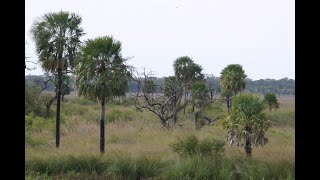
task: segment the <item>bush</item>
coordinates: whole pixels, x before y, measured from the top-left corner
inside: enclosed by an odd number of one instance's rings
[[[211,156],[218,157],[224,152],[224,147],[225,143],[223,141],[212,138],[207,138],[201,141],[199,141],[195,135],[190,135],[183,139],[178,138],[178,140],[177,141],[170,144],[169,145],[175,153],[179,154],[180,157],[188,157],[192,156],[207,157]]]
[[[25,116],[25,128],[26,132],[40,132],[45,130],[54,132],[55,124],[55,120],[50,118],[51,119],[46,119],[42,117],[36,116],[35,116],[32,114]]]
[[[53,98],[53,94],[51,93],[38,93],[40,92],[38,87],[26,87],[25,92],[25,115],[32,113],[37,116],[44,117],[46,117],[46,103],[50,101],[49,100]]]
[[[178,137],[177,141],[170,144],[168,145],[172,148],[173,152],[178,153],[180,157],[188,156],[192,156],[196,154],[197,149],[198,145],[198,141],[197,137],[193,135],[190,135],[183,139],[181,139]]]
[[[109,111],[107,111],[106,116],[106,121],[108,122],[112,122],[116,123],[114,122],[127,121],[131,121],[133,116],[133,114],[132,113],[128,111],[124,112],[114,109],[113,109]]]
[[[204,157],[213,156],[221,156],[224,151],[224,148],[225,142],[223,142],[223,141],[211,138],[207,138],[202,141],[200,141],[198,145],[200,156]]]

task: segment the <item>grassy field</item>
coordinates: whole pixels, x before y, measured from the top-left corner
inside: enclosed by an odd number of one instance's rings
[[[97,103],[74,96],[66,96],[66,101],[61,104],[61,140],[59,150],[55,146],[55,121],[54,117],[47,119],[30,115],[26,116],[26,128],[25,159],[26,179],[149,179],[153,178],[158,179],[235,179],[237,172],[242,179],[294,179],[295,143],[295,100],[293,96],[280,97],[280,109],[271,112],[266,111],[267,116],[274,124],[267,133],[270,142],[263,147],[253,147],[253,154],[252,159],[245,157],[243,148],[232,147],[225,145],[225,150],[221,158],[217,159],[192,157],[182,158],[173,152],[169,144],[176,141],[178,137],[182,138],[193,134],[200,140],[209,137],[224,140],[227,133],[219,121],[213,126],[205,126],[199,130],[195,129],[192,113],[182,114],[178,121],[182,126],[168,130],[160,128],[160,122],[154,114],[146,111],[140,112],[135,110],[133,105],[127,104],[118,105],[114,103],[107,104],[106,143],[106,152],[102,156],[99,151],[99,121],[100,107]],[[225,106],[222,111],[216,112],[216,108],[212,108],[208,114],[225,113]],[[56,112],[53,105],[52,110]]]

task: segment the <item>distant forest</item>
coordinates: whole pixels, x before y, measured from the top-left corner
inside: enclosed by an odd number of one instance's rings
[[[246,86],[244,92],[256,93],[263,94],[270,93],[274,93],[278,95],[295,95],[295,80],[286,77],[278,80],[272,79],[264,79],[256,80],[246,79]],[[28,86],[38,85],[40,86],[44,84],[42,83],[50,79],[44,75],[26,75],[25,78],[25,85]],[[206,81],[213,86],[213,88],[218,95],[220,92],[220,88],[219,77],[210,76],[212,77],[206,77]],[[132,80],[129,84],[128,92],[137,92],[137,84]],[[46,84],[46,91],[54,91],[54,85],[52,81],[48,81]],[[73,76],[70,76],[70,82],[69,87],[71,91],[75,91],[75,81]],[[155,77],[154,78],[155,83],[161,86],[164,82],[164,77],[161,78]]]

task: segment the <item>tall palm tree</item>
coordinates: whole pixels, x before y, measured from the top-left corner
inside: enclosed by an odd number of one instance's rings
[[[245,85],[246,85],[245,79],[247,76],[242,68],[242,66],[238,64],[231,64],[229,65],[221,71],[220,82],[221,87],[223,92],[227,92],[222,94],[227,95],[227,102],[231,102],[231,99],[232,95],[236,96],[238,92],[240,92],[245,89]],[[231,105],[230,104],[230,108],[228,104],[228,113],[230,110]]]
[[[186,56],[181,56],[183,57],[180,57],[175,60],[173,65],[176,78],[179,83],[183,84],[184,92],[184,101],[187,101],[187,98],[188,92],[191,88],[192,87],[192,83],[198,80],[202,80],[204,77],[204,76],[201,71],[202,71],[202,67],[199,65],[194,63],[194,62],[190,57]],[[187,108],[184,108],[184,112],[185,114],[185,109]]]
[[[76,68],[75,72],[76,78],[76,83],[78,95],[83,96],[90,98],[97,98],[101,104],[100,123],[100,152],[104,154],[105,148],[105,135],[104,130],[105,122],[104,124],[105,116],[105,106],[107,102],[115,96],[123,96],[128,88],[128,83],[131,78],[130,67],[125,64],[125,59],[121,55],[121,42],[115,40],[111,37],[106,36],[104,37],[100,37],[90,40],[85,41],[85,45],[81,49],[81,60]]]
[[[60,141],[60,108],[61,94],[62,76],[70,70],[68,68],[72,69],[74,66],[74,57],[77,50],[80,44],[80,37],[84,34],[83,30],[80,26],[82,20],[80,16],[76,14],[62,11],[55,13],[48,13],[44,15],[38,19],[34,22],[31,29],[32,37],[35,42],[39,61],[43,70],[55,74],[58,81],[57,86],[57,99],[56,122],[56,147],[59,147]]]

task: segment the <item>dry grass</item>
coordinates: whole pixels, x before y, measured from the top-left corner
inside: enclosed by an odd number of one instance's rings
[[[117,155],[127,155],[133,157],[160,157],[163,159],[173,159],[177,157],[170,149],[169,144],[177,138],[190,134],[194,134],[200,139],[210,136],[223,140],[227,131],[220,126],[206,126],[199,130],[195,130],[193,121],[187,115],[186,118],[181,118],[179,123],[184,127],[171,130],[160,129],[160,123],[156,116],[149,112],[145,112],[141,113],[134,110],[132,106],[128,107],[109,105],[107,108],[107,113],[114,109],[125,112],[130,112],[133,116],[133,121],[110,123],[106,123],[106,150],[105,157]],[[61,143],[59,149],[55,148],[55,137],[54,133],[44,130],[40,132],[32,132],[31,134],[33,139],[41,138],[45,143],[33,147],[26,145],[26,160],[38,157],[43,158],[67,155],[99,155],[99,105],[80,105],[85,107],[85,113],[81,115],[73,114],[69,116],[64,116],[64,121],[61,125]],[[275,161],[288,160],[292,162],[295,160],[295,132],[294,127],[285,126],[287,127],[273,127],[266,133],[269,139],[269,143],[263,147],[253,147],[253,158],[258,160],[267,161]],[[294,98],[284,97],[280,99],[281,106],[279,111],[294,111]],[[225,157],[243,156],[245,150],[233,147],[226,146]],[[77,111],[77,106],[71,102],[64,102],[61,111],[64,112],[64,107],[71,106]],[[91,117],[85,115],[91,112]],[[69,100],[76,97],[67,97]]]

